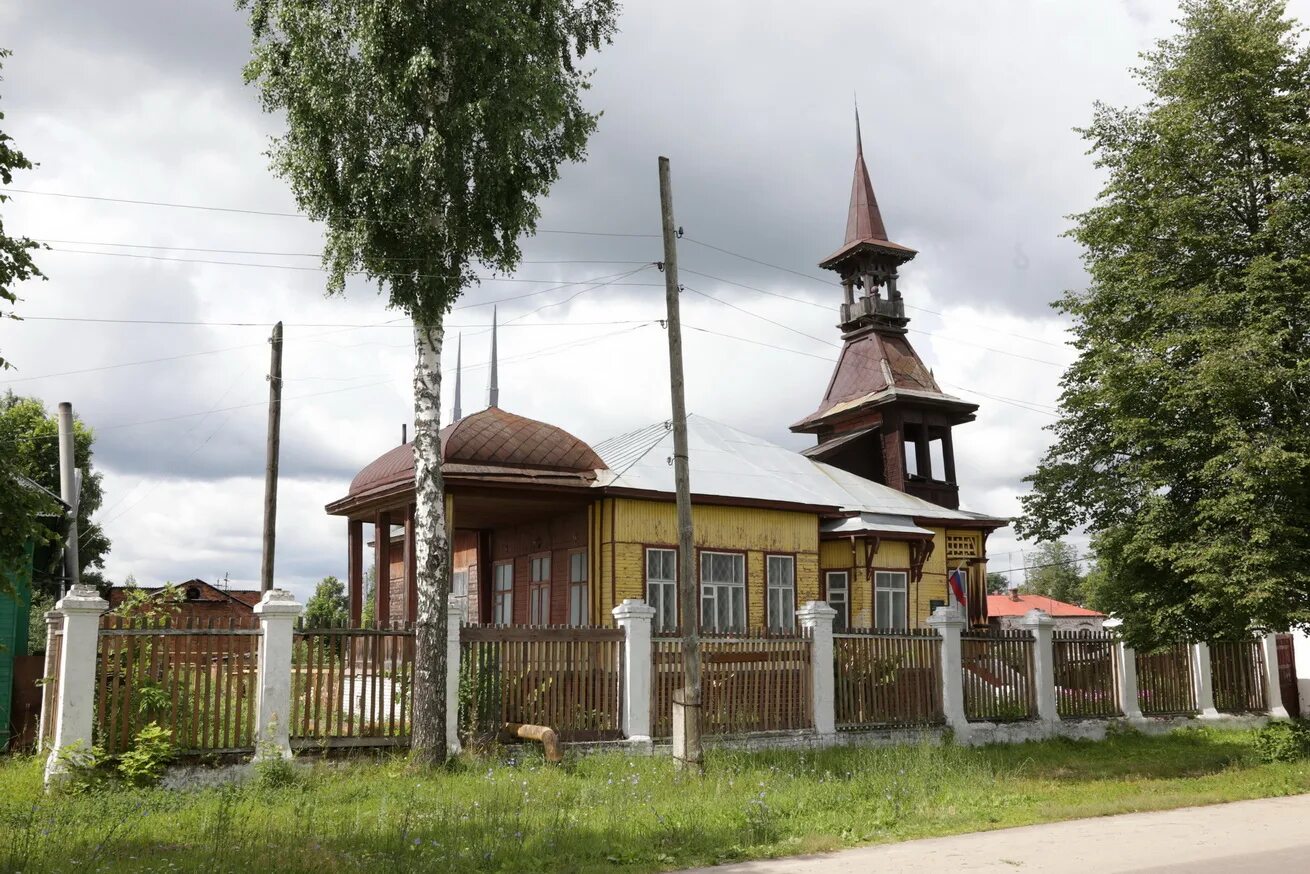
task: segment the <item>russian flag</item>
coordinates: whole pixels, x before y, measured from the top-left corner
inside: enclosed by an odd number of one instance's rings
[[[958,568],[948,574],[948,581],[952,591],[958,602],[962,605],[967,604],[966,588],[967,586],[967,575],[963,568]]]

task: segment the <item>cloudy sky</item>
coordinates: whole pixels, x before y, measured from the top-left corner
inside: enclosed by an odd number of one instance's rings
[[[501,301],[501,406],[558,424],[591,442],[669,417],[661,274],[646,265],[660,257],[656,156],[671,157],[684,284],[701,294],[684,295],[689,409],[798,449],[810,441],[786,428],[817,406],[837,351],[837,289],[814,265],[842,242],[854,152],[852,97],[859,95],[867,160],[891,238],[920,250],[900,282],[912,315],[911,340],[947,390],[982,404],[977,421],[955,432],[963,503],[1001,516],[1018,512],[1017,497],[1046,444],[1060,373],[1072,357],[1049,301],[1085,280],[1065,217],[1092,204],[1099,182],[1074,127],[1088,121],[1093,100],[1134,104],[1143,98],[1128,72],[1138,53],[1171,30],[1172,2],[957,2],[629,0],[616,42],[597,58],[589,105],[605,112],[585,163],[566,167],[518,272],[471,289],[450,318],[450,337],[463,332],[465,413],[485,404],[490,301]],[[39,261],[50,280],[21,288],[23,321],[0,324],[0,348],[20,369],[0,375],[0,388],[72,404],[97,431],[96,463],[106,476],[101,522],[114,543],[107,569],[111,580],[258,579],[269,325],[286,321],[285,395],[277,568],[282,583],[305,595],[318,577],[345,572],[345,522],[323,514],[361,466],[396,443],[411,411],[407,322],[362,282],[340,298],[324,298],[316,226],[297,216],[288,188],[268,172],[264,150],[279,126],[240,79],[249,35],[229,0],[11,3],[0,3],[0,33],[13,53],[0,88],[5,130],[40,168],[14,179],[5,228],[49,242]],[[990,541],[994,569],[1023,566],[1022,545],[1004,530]],[[185,210],[123,200],[211,207]]]

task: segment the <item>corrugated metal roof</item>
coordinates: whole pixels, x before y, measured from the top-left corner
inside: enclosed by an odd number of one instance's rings
[[[908,534],[923,536],[932,536],[933,531],[915,525],[902,516],[870,513],[859,513],[859,514],[838,519],[824,521],[821,525],[821,531],[826,534],[858,534],[866,532]]]
[[[728,498],[815,505],[897,519],[881,519],[886,524],[908,526],[920,532],[924,531],[913,524],[912,517],[969,521],[996,521],[992,517],[942,507],[828,465],[721,423],[694,414],[688,416],[691,493]],[[672,494],[675,489],[673,464],[673,433],[663,422],[600,443],[594,448],[609,469],[600,474],[595,485]]]

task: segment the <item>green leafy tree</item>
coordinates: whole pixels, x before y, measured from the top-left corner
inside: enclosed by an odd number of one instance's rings
[[[1019,532],[1052,541],[1081,525],[1091,530],[1102,577],[1096,588],[1097,604],[1121,617],[1128,641],[1140,646],[1182,636],[1199,639],[1310,623],[1310,436],[1305,422],[1310,382],[1310,62],[1302,31],[1275,0],[1192,0],[1183,4],[1178,34],[1146,53],[1136,74],[1151,96],[1144,105],[1128,109],[1098,105],[1084,134],[1107,181],[1095,206],[1078,216],[1071,234],[1082,245],[1091,287],[1065,296],[1056,308],[1072,316],[1077,359],[1062,379],[1061,417],[1053,427],[1055,441],[1036,471]]]
[[[997,572],[988,572],[986,576],[986,588],[987,594],[1005,594],[1008,590],[1008,578],[1005,574]]]
[[[10,236],[5,229],[2,216],[0,216],[0,318],[19,318],[7,308],[17,303],[19,299],[15,288],[18,283],[31,279],[45,279],[44,275],[32,259],[31,252],[44,247],[30,238]],[[6,186],[11,185],[14,170],[32,170],[35,166],[14,144],[12,138],[0,127],[0,183]],[[3,69],[3,59],[11,55],[10,50],[0,49],[0,69]],[[0,355],[0,370],[9,369],[13,365]],[[0,205],[11,199],[0,190]],[[0,123],[4,122],[4,113],[0,110]]]
[[[19,462],[19,435],[7,429],[0,422],[0,567],[14,567],[26,559],[27,543],[45,544],[47,531],[38,518],[39,513],[53,511],[51,503],[39,493],[23,486],[18,479],[23,470]],[[18,302],[17,285],[27,280],[44,277],[32,258],[32,251],[42,247],[30,238],[9,235],[0,213],[0,320],[18,318],[10,308]],[[0,127],[0,182],[7,187],[12,181],[14,171],[33,169],[34,165],[16,148],[11,137]],[[13,367],[0,353],[0,371]],[[0,70],[10,52],[0,48]],[[10,199],[0,188],[0,206]],[[0,593],[9,586],[0,573]],[[4,113],[0,111],[0,126],[4,123]]]
[[[309,628],[324,628],[337,627],[344,622],[348,614],[348,600],[344,584],[334,576],[327,576],[322,579],[307,602],[304,616],[305,626]]]
[[[1075,549],[1063,540],[1041,543],[1034,554],[1029,557],[1024,588],[1027,593],[1042,595],[1067,603],[1081,606],[1085,599],[1083,589],[1084,577],[1080,570],[1080,557]]]
[[[56,495],[60,490],[57,416],[48,415],[42,401],[7,393],[0,397],[0,451],[13,471],[26,477]],[[104,587],[103,566],[111,544],[104,532],[90,520],[103,504],[102,474],[93,467],[94,432],[75,416],[74,425],[74,462],[83,472],[81,496],[78,509],[79,561],[83,583]],[[38,545],[34,561],[33,589],[54,595],[60,591],[63,581],[62,544],[66,529],[60,516],[47,516],[36,519]]]
[[[254,45],[245,78],[260,88],[265,110],[284,114],[288,128],[271,149],[272,167],[291,184],[301,210],[324,225],[328,292],[343,292],[347,276],[360,272],[388,294],[389,303],[413,317],[416,358],[414,373],[418,604],[413,729],[414,758],[419,764],[444,760],[445,639],[450,582],[439,434],[440,366],[444,317],[461,292],[475,281],[474,262],[512,271],[520,259],[518,238],[533,231],[540,211],[534,202],[555,182],[561,163],[581,159],[598,118],[580,103],[589,75],[576,65],[583,55],[609,41],[614,29],[616,0],[480,0],[474,4],[428,0],[238,0],[249,13]]]

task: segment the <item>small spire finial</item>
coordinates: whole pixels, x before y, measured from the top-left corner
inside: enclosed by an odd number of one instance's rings
[[[493,318],[491,344],[491,361],[489,391],[489,407],[497,408],[499,396],[498,387],[497,337],[497,308],[493,306]]]
[[[862,137],[858,106],[858,97],[854,96],[854,108],[857,139],[857,155],[862,156]]]
[[[457,353],[456,372],[454,394],[454,401],[452,415],[452,423],[460,421],[462,417],[461,402],[462,360],[462,331],[457,338]]]

